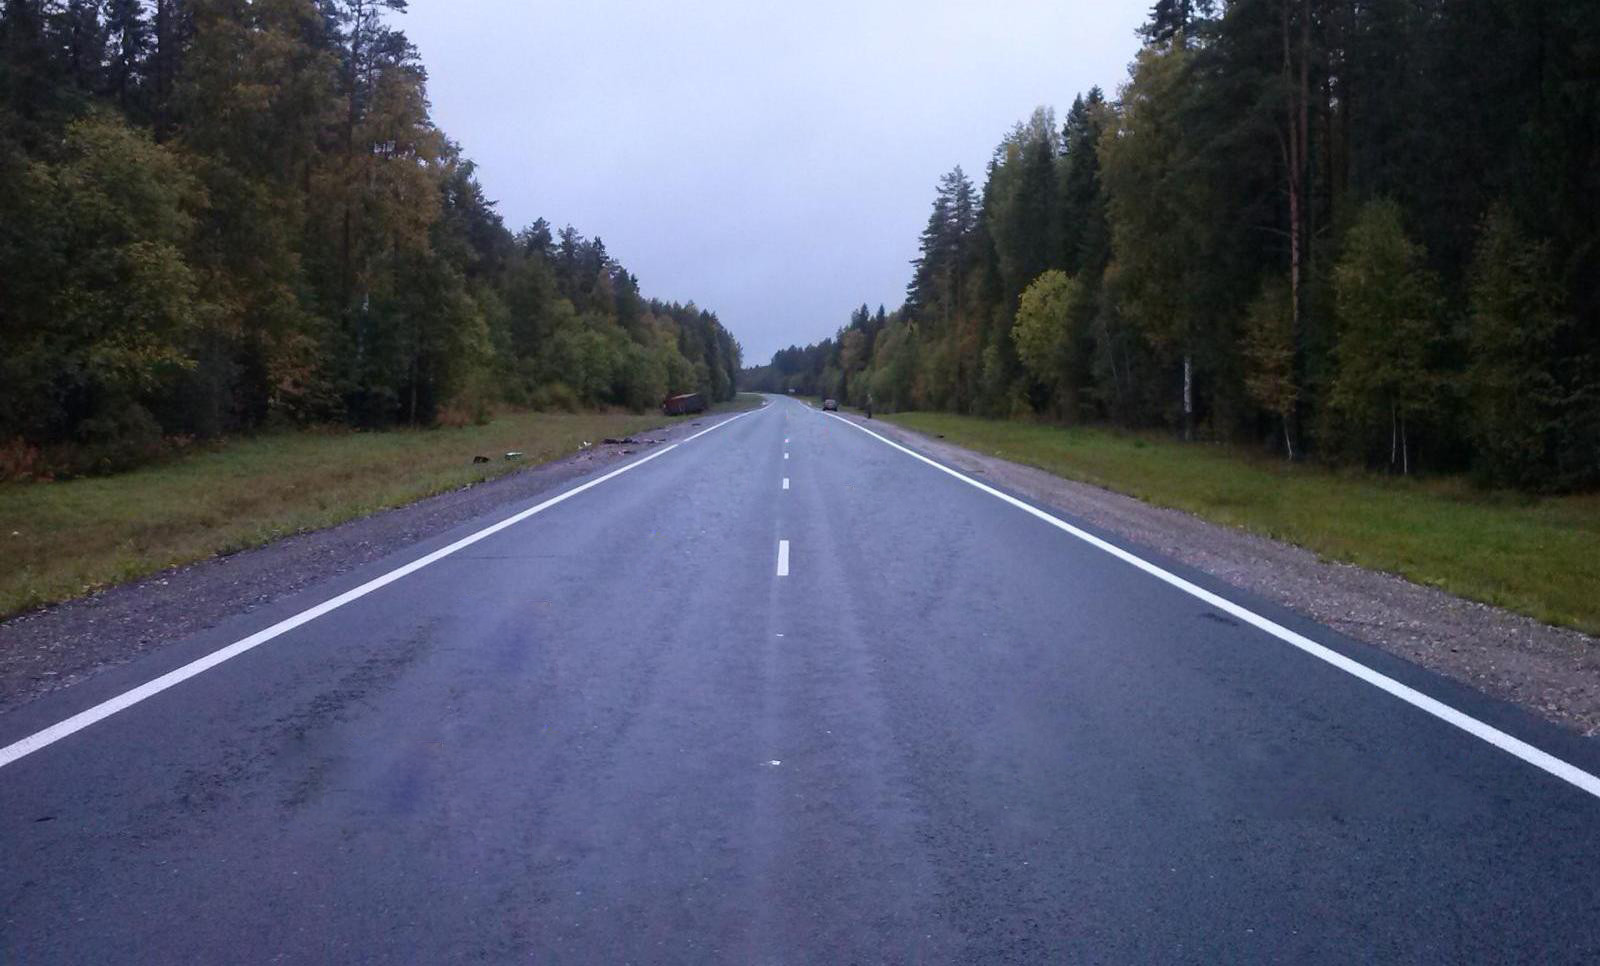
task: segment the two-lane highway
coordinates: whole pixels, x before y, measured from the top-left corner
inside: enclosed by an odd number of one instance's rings
[[[486,521],[0,716],[0,962],[1351,962],[1600,962],[1600,800],[1589,786],[1600,759],[1583,741],[1137,549],[1126,548],[932,465],[843,419],[780,398],[572,491]]]

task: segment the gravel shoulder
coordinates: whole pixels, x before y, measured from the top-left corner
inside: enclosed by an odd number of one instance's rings
[[[574,455],[322,530],[300,533],[264,546],[171,569],[79,599],[37,610],[0,622],[0,716],[48,693],[201,631],[239,613],[245,613],[495,511],[559,489],[573,480],[609,469],[633,455],[677,440],[716,420],[709,416],[644,433],[618,445],[601,443]]]
[[[872,420],[870,428],[946,464],[978,474],[1032,500],[1060,510],[1264,598],[1275,601],[1345,634],[1492,695],[1522,706],[1547,719],[1588,736],[1600,735],[1600,640],[1578,631],[1550,626],[1530,618],[1413,583],[1394,575],[1324,560],[1306,549],[1208,522],[1182,511],[1155,507],[1123,495],[976,452],[879,420]]]

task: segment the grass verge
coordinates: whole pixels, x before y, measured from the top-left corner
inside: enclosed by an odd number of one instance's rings
[[[47,483],[0,483],[0,617],[86,594],[103,587],[218,554],[260,545],[291,533],[322,528],[574,453],[582,442],[637,433],[674,421],[658,414],[598,413],[507,413],[484,426],[363,433],[340,431],[285,433],[240,440],[169,463],[112,476]],[[760,396],[745,394],[712,408],[715,413],[759,406]],[[522,451],[521,463],[502,459],[507,451]],[[490,463],[473,464],[475,455],[489,456]]]
[[[1545,498],[1481,491],[1459,478],[1403,480],[1288,463],[1236,449],[1084,427],[1061,427],[933,413],[901,413],[886,418],[911,430],[943,436],[948,442],[1101,487],[1311,549],[1324,558],[1389,572],[1463,597],[1500,606],[1551,623],[1600,635],[1600,494]]]
[[[758,408],[763,402],[763,396],[758,393],[750,393],[740,392],[731,400],[714,404],[709,409],[709,414],[717,414],[742,411]]]

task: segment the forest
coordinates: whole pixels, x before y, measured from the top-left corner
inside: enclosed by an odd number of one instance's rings
[[[1041,107],[1001,139],[978,186],[959,166],[940,179],[902,306],[890,311],[860,306],[830,340],[786,349],[743,375],[745,387],[833,396],[855,405],[1116,425],[1271,449],[1285,456],[1402,474],[1468,472],[1485,484],[1544,491],[1594,488],[1600,475],[1600,4],[1521,0],[1158,0],[1141,31],[1142,45],[1114,97],[1095,87],[1075,97],[1063,119]]]
[[[596,406],[653,407],[668,393],[698,391],[720,401],[733,396],[741,349],[711,311],[644,298],[636,277],[609,255],[602,241],[540,220],[513,233],[483,191],[470,158],[431,120],[424,66],[396,21],[405,0],[0,0],[0,477],[40,478],[121,470],[197,441],[262,430],[334,426],[375,428],[485,419],[496,405],[577,410]]]

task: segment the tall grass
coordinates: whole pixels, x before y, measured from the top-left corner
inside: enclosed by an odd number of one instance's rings
[[[235,441],[167,463],[112,476],[45,483],[0,483],[0,616],[59,601],[182,563],[258,545],[287,534],[324,527],[574,453],[582,442],[635,433],[669,422],[664,416],[620,413],[519,413],[502,415],[484,426],[379,432],[321,431],[276,434]],[[523,452],[520,463],[502,459],[507,451]],[[490,457],[487,463],[472,462],[479,455]]]

